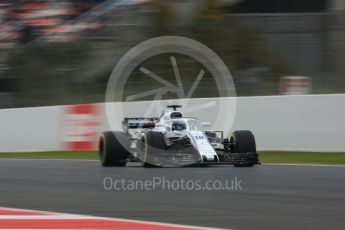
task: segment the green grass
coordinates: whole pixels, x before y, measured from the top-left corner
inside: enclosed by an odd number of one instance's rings
[[[98,157],[98,153],[96,152],[20,152],[16,153],[0,153],[0,158],[17,159],[79,159],[94,160],[99,159]]]
[[[259,153],[259,157],[262,163],[294,163],[317,164],[328,164],[345,165],[345,153],[341,153],[337,152],[338,153],[330,152],[331,153],[323,152],[277,152],[271,151],[273,152],[261,152]]]
[[[259,152],[259,157],[262,163],[295,163],[318,164],[328,164],[345,165],[345,153],[332,153],[310,152],[275,152]],[[0,158],[17,159],[79,159],[94,160],[98,160],[98,156],[97,152],[21,152],[19,153],[0,153]]]

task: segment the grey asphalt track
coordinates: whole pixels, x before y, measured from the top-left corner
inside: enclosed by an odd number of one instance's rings
[[[345,229],[345,167],[270,166],[266,165],[250,168],[235,168],[231,166],[176,168],[142,168],[135,164],[122,168],[104,168],[96,161],[34,160],[0,160],[0,206],[7,207],[32,209],[125,218],[195,225],[236,229],[242,230],[247,229]],[[233,191],[185,191],[181,189],[177,191],[169,191],[158,188],[152,191],[106,191],[103,186],[103,179],[108,176],[113,179],[138,180],[147,180],[152,181],[155,176],[169,180],[190,180],[231,180],[237,177],[241,182],[242,190]]]

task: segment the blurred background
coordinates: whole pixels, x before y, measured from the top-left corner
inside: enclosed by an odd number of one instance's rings
[[[105,90],[110,73],[121,56],[140,42],[153,37],[165,35],[184,36],[200,41],[212,49],[223,59],[233,76],[238,96],[253,96],[291,94],[328,94],[345,93],[345,0],[339,0],[151,0],[0,0],[0,108],[6,108],[104,102]],[[199,66],[182,57],[179,61],[183,79],[188,81],[195,78]],[[149,66],[159,75],[169,78],[173,73],[167,66],[170,60],[165,58],[151,61]],[[133,75],[127,86],[128,91],[136,91],[148,84],[138,73]],[[213,96],[214,87],[206,87],[194,97],[204,97]],[[208,85],[206,77],[203,85]]]

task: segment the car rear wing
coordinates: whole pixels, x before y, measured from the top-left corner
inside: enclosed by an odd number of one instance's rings
[[[159,121],[159,118],[157,117],[146,118],[142,117],[136,117],[134,118],[124,118],[123,125],[124,129],[133,129],[146,128],[151,129],[149,128],[154,128],[156,123]]]

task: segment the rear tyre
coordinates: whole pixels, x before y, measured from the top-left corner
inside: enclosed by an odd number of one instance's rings
[[[160,162],[156,162],[155,157],[156,156],[158,156],[163,153],[167,148],[167,146],[165,140],[164,134],[160,132],[150,131],[149,131],[145,133],[144,142],[145,140],[145,146],[144,153],[143,166],[146,167],[156,167],[158,166]]]
[[[130,154],[127,150],[129,143],[128,137],[126,133],[116,131],[112,132],[113,131],[107,131],[109,132],[104,132],[101,137],[99,143],[99,153],[101,164],[106,167],[107,166],[125,166],[127,162],[126,160],[127,160]]]
[[[232,133],[232,136],[230,137],[230,141],[233,145],[231,149],[233,153],[241,153],[239,154],[248,153],[255,153],[256,155],[256,144],[254,136],[252,132],[248,130],[240,130]],[[233,165],[236,167],[252,167],[254,164],[254,162],[249,162],[247,163],[237,163]]]

